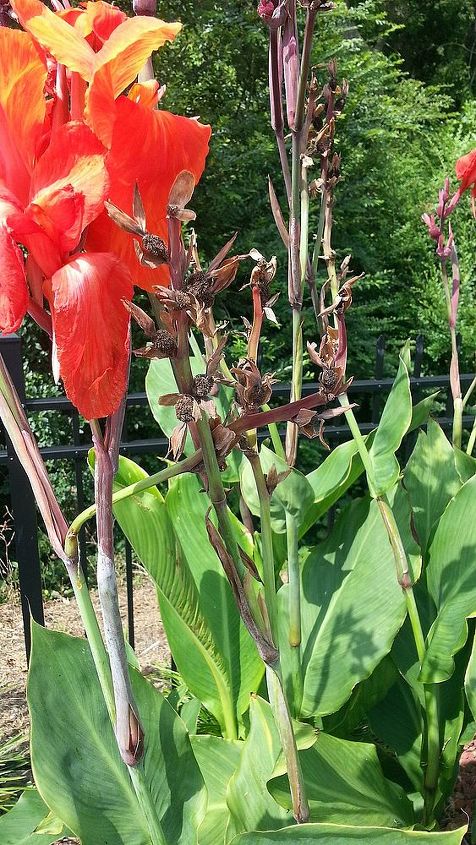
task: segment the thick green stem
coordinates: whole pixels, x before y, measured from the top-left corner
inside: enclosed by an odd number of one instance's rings
[[[309,819],[309,810],[298,752],[291,718],[285,694],[279,667],[267,667],[266,675],[271,706],[280,737],[286,762],[287,770],[291,793],[294,818],[298,824],[306,823]]]
[[[425,641],[420,619],[413,591],[412,580],[407,557],[394,515],[386,496],[380,496],[376,499],[392,549],[394,557],[398,581],[404,592],[407,608],[419,661],[421,667],[425,654]]]
[[[284,460],[286,459],[285,451],[280,437],[278,428],[275,423],[271,423],[268,425],[268,429],[271,439],[275,453]],[[265,405],[261,406],[263,411],[269,411],[270,409],[269,405]]]
[[[288,636],[291,659],[291,679],[293,691],[294,713],[295,717],[299,716],[303,693],[303,684],[301,658],[301,594],[300,571],[298,553],[298,535],[296,518],[287,512],[286,517],[287,551],[288,569],[288,607],[289,623]]]
[[[466,406],[476,386],[476,376],[475,376],[472,381],[470,385],[463,398],[462,402],[463,406],[463,411]]]
[[[303,356],[303,338],[302,333],[301,310],[297,308],[293,308],[292,315],[293,345],[293,363],[290,401],[293,402],[301,398],[302,390]],[[295,423],[288,422],[286,434],[286,450],[287,462],[291,467],[295,464],[297,453],[297,443],[298,429]]]
[[[279,640],[277,603],[274,562],[270,506],[270,497],[258,454],[250,453],[249,458],[253,473],[260,503],[261,534],[264,592],[266,606],[270,623],[270,631],[273,643],[278,648]]]
[[[476,417],[473,423],[473,427],[468,441],[467,448],[466,450],[467,454],[471,456],[473,451],[476,440]]]
[[[90,649],[102,692],[111,722],[114,726],[116,719],[112,679],[108,657],[91,599],[81,566],[75,562],[71,562],[67,567]],[[152,845],[166,845],[166,841],[154,806],[148,789],[144,780],[143,763],[136,767],[127,767],[138,801],[147,823]]]
[[[447,309],[448,323],[450,331],[451,347],[450,383],[453,399],[453,419],[452,440],[454,447],[461,448],[462,436],[462,422],[464,403],[462,396],[459,372],[459,360],[457,344],[456,325],[456,313],[453,315],[452,301],[446,265],[443,261],[441,267],[441,273]],[[458,285],[459,283],[459,269],[456,252],[453,245],[452,258],[453,270],[457,273]]]
[[[161,824],[157,813],[157,809],[154,803],[148,786],[146,781],[143,760],[139,765],[133,768],[129,768],[129,772],[136,796],[140,807],[146,821],[150,837],[151,845],[167,845],[167,841],[163,832]]]
[[[376,498],[374,476],[372,464],[370,456],[366,446],[364,438],[361,433],[356,419],[352,409],[345,411],[345,417],[350,430],[354,439],[367,476],[367,482],[370,494],[372,498]],[[344,407],[349,406],[349,400],[347,394],[339,394],[339,402]]]
[[[112,499],[113,505],[131,496],[147,490],[180,474],[191,471],[199,464],[202,459],[202,455],[201,450],[197,450],[193,455],[179,463],[171,465],[158,472],[139,481],[125,487],[113,494]],[[93,504],[80,513],[73,521],[68,531],[65,546],[66,553],[70,554],[77,544],[77,536],[82,526],[96,514],[96,504]]]
[[[457,448],[461,449],[462,442],[463,420],[463,406],[461,397],[456,397],[453,401],[453,418],[452,439],[453,445]]]
[[[204,416],[197,423],[197,429],[202,448],[203,460],[208,480],[208,494],[213,505],[218,521],[221,536],[228,552],[238,573],[242,571],[243,567],[238,546],[229,515],[224,488],[222,483],[214,445],[208,421]],[[237,736],[236,714],[233,707],[228,707],[224,710],[227,738],[236,740]],[[225,650],[231,651],[230,630],[226,627],[224,631],[225,643]],[[224,592],[221,600],[226,601]],[[225,588],[225,582],[223,578],[223,591]]]
[[[441,742],[439,720],[438,684],[425,685],[424,692],[426,724],[425,731],[425,746],[426,764],[424,768],[424,822],[425,826],[431,826],[434,820],[434,808],[440,770]]]
[[[93,659],[105,703],[112,723],[115,724],[115,711],[112,679],[108,657],[102,637],[95,611],[91,601],[91,597],[86,583],[81,565],[77,559],[66,565],[71,582],[81,618]]]

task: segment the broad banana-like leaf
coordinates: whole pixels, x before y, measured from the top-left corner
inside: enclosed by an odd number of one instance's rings
[[[258,697],[253,697],[250,706],[250,729],[245,741],[238,766],[228,784],[227,799],[230,815],[226,838],[227,843],[238,833],[254,829],[274,829],[287,826],[293,822],[292,812],[286,810],[273,799],[267,788],[267,782],[271,777],[281,753],[281,743],[269,703]]]
[[[317,823],[290,827],[275,831],[255,832],[240,835],[233,840],[233,845],[278,845],[282,843],[286,845],[350,845],[407,845],[461,845],[467,827],[439,833],[411,830],[398,830],[387,827],[363,826],[358,827],[339,824],[323,824]]]
[[[205,735],[191,736],[191,741],[193,750],[206,784],[208,795],[207,813],[198,831],[198,839],[199,845],[224,845],[230,817],[230,813],[226,800],[226,796],[229,782],[239,763],[240,757],[244,743],[240,741],[230,741],[220,737]]]
[[[449,503],[440,519],[429,549],[429,561],[427,567],[427,578],[428,588],[437,610],[437,616],[428,634],[426,655],[422,666],[421,679],[424,683],[438,683],[448,679],[454,671],[454,656],[465,644],[468,634],[467,618],[476,614],[476,476],[472,476],[460,489]]]
[[[426,706],[424,685],[420,677],[420,666],[410,623],[408,617],[395,639],[391,655],[401,674],[401,682],[390,690],[385,701],[370,713],[369,721],[375,733],[384,744],[394,750],[403,768],[415,786],[421,790],[422,785],[421,744],[421,714]],[[442,810],[452,790],[457,771],[457,762],[462,744],[461,737],[468,720],[464,702],[464,678],[472,644],[468,641],[463,649],[455,655],[455,669],[450,678],[432,690],[438,698],[438,712],[441,748],[441,763],[436,802],[438,816],[438,806]],[[431,626],[434,610],[423,579],[416,585],[415,595],[424,633]]]
[[[274,466],[277,473],[289,473],[279,483],[272,494],[270,504],[272,529],[278,534],[286,532],[286,514],[293,516],[300,522],[304,521],[307,512],[314,502],[314,492],[306,477],[296,469],[289,470],[287,463],[264,445],[260,449],[261,464],[265,474]],[[241,465],[240,480],[240,487],[243,497],[251,512],[256,516],[260,516],[260,503],[251,466],[248,460],[244,459]]]
[[[56,819],[52,819],[49,809],[36,789],[28,788],[23,793],[12,809],[7,813],[0,817],[0,845],[53,845],[60,837],[65,835],[63,823]]]
[[[454,446],[454,455],[457,472],[458,472],[461,482],[464,483],[472,477],[476,472],[476,459],[460,449]]]
[[[425,552],[435,526],[449,502],[458,491],[462,483],[455,464],[455,452],[438,423],[430,419],[428,423],[427,433],[420,431],[416,445],[405,469],[404,476],[405,486],[409,493],[414,516],[415,527],[422,550]]]
[[[264,673],[264,666],[257,652],[254,642],[241,620],[230,587],[219,560],[210,543],[206,529],[205,517],[211,505],[209,497],[202,489],[198,478],[191,474],[185,474],[174,481],[166,497],[166,508],[181,551],[181,558],[191,575],[198,597],[200,611],[215,646],[222,658],[226,671],[226,681],[239,718],[248,708],[251,693],[258,690]],[[253,547],[250,537],[242,525],[230,512],[230,516],[238,542],[249,556],[253,557]],[[207,691],[206,679],[201,679],[198,667],[189,667],[188,673],[194,672],[197,677],[192,692],[203,701]],[[188,654],[188,662],[192,662]]]
[[[397,581],[392,550],[377,505],[366,498],[353,503],[343,511],[326,541],[307,556],[302,568],[302,637],[301,652],[304,680],[303,700],[301,712],[303,716],[324,715],[336,712],[347,700],[356,684],[368,677],[388,652],[405,617],[405,599]],[[285,584],[278,593],[282,618],[286,612],[289,588]],[[280,639],[284,664],[286,664],[286,633],[282,630]]]
[[[400,764],[416,791],[421,791],[423,787],[423,773],[421,763],[422,731],[421,707],[418,695],[404,677],[398,674],[395,682],[383,700],[373,707],[368,714],[369,723],[373,733],[383,744],[394,751]]]
[[[248,707],[250,693],[258,688],[263,672],[263,666],[252,640],[241,621],[229,586],[218,559],[208,540],[205,525],[205,514],[209,506],[208,496],[200,492],[199,482],[191,475],[185,475],[175,482],[165,501],[156,487],[127,498],[114,506],[114,513],[124,533],[157,586],[161,614],[171,650],[178,668],[190,690],[217,719],[225,733],[235,736],[237,719]],[[148,476],[139,466],[128,459],[121,457],[115,480],[115,490],[127,486]]]
[[[300,526],[300,536],[304,535],[314,523],[334,505],[363,473],[364,468],[354,440],[351,440],[336,447],[325,459],[318,468],[305,476],[314,490],[315,499],[314,504],[308,511],[303,522]],[[427,422],[428,418],[438,394],[436,393],[413,405],[411,422],[407,434]],[[364,438],[369,450],[375,437],[376,429]]]
[[[310,820],[332,823],[373,825],[403,827],[411,825],[414,821],[412,805],[401,788],[385,779],[377,755],[375,746],[367,743],[349,741],[320,732],[312,748],[299,752],[299,757],[310,810]],[[272,778],[268,785],[271,793],[277,802],[290,811],[292,807],[288,778],[286,774]]]
[[[31,717],[31,755],[33,772],[39,792],[57,817],[86,845],[150,845],[150,837],[125,765],[120,757],[87,641],[43,628],[32,623],[32,650],[28,689],[28,698]],[[146,783],[154,803],[168,844],[183,845],[197,842],[197,829],[205,814],[206,790],[185,726],[163,696],[135,670],[130,669],[133,690],[145,736],[142,766]]]
[[[361,682],[354,688],[350,697],[340,710],[322,719],[323,730],[327,733],[346,739],[351,739],[355,731],[368,723],[368,713],[383,700],[399,676],[398,671],[390,655],[387,655],[377,666],[370,677]]]
[[[412,404],[408,368],[410,363],[408,343],[402,351],[400,355],[398,372],[391,391],[387,399],[370,451],[376,489],[376,494],[383,494],[393,487],[397,480],[400,472],[400,468],[395,454],[401,444],[403,438],[410,426],[412,417]]]

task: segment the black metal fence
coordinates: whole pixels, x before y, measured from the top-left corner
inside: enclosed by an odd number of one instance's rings
[[[27,657],[30,649],[30,613],[34,620],[44,625],[41,567],[38,541],[37,510],[28,479],[19,462],[5,433],[3,439],[4,448],[0,443],[0,472],[7,473],[15,546],[14,558],[18,565],[18,575]],[[86,501],[84,480],[86,457],[91,445],[81,434],[80,418],[77,411],[65,397],[54,397],[35,399],[28,398],[25,393],[21,337],[13,335],[0,338],[0,349],[27,413],[34,414],[45,411],[66,415],[70,422],[70,443],[43,446],[40,450],[45,459],[53,462],[66,460],[72,463],[74,469],[76,510],[79,514],[90,502]],[[378,420],[383,402],[391,387],[394,379],[384,377],[385,338],[380,337],[376,344],[374,379],[353,381],[349,392],[353,400],[359,402],[366,419],[358,422],[362,433],[370,433]],[[422,377],[421,372],[424,353],[423,337],[417,337],[411,386],[414,402],[430,392],[440,390],[445,409],[437,418],[444,429],[449,430],[452,423],[448,375]],[[128,439],[128,416],[133,408],[148,407],[146,393],[135,393],[128,396],[126,416],[121,442],[121,454],[136,457],[147,454],[164,455],[167,449],[166,438]],[[128,633],[130,644],[134,646],[133,559],[131,546],[125,540],[125,557]],[[349,433],[341,417],[332,425],[326,426],[326,438],[331,442],[349,439]],[[273,396],[284,402],[289,394],[289,385],[278,385],[274,389]],[[86,560],[86,534],[83,528],[78,536],[82,562]],[[462,374],[461,379],[463,392],[473,380],[473,374]],[[306,383],[302,392],[306,394],[316,391],[316,383]],[[465,416],[464,424],[467,428],[473,424],[473,416]]]

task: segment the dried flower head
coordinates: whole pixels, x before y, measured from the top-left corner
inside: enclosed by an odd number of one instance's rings
[[[200,400],[207,399],[214,385],[214,379],[212,376],[205,374],[199,374],[193,378],[192,389],[193,395]]]
[[[128,215],[109,200],[104,202],[105,209],[110,218],[122,229],[140,240],[134,240],[134,247],[139,263],[151,269],[155,269],[168,261],[168,251],[164,241],[157,235],[147,232],[145,212],[137,183],[134,188],[133,203],[133,216]]]
[[[274,374],[266,374],[262,376],[259,370],[254,362],[248,359],[243,359],[231,371],[236,378],[235,386],[236,398],[238,404],[244,413],[250,413],[255,411],[263,405],[268,403],[272,394],[272,385],[277,382],[273,377]]]
[[[136,357],[142,357],[150,359],[174,358],[177,352],[177,342],[175,337],[171,333],[164,329],[158,329],[151,317],[138,306],[129,300],[123,300],[124,305],[131,315],[134,320],[142,330],[148,339],[144,347],[134,350]]]

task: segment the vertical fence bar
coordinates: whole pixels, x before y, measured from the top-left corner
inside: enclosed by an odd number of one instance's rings
[[[41,569],[38,545],[36,504],[28,478],[14,450],[10,440],[6,437],[10,494],[14,525],[16,557],[18,564],[19,581],[26,653],[29,660],[31,646],[30,625],[30,615],[37,622],[44,626],[44,613],[42,597]],[[26,400],[23,368],[21,339],[16,334],[0,337],[0,351],[22,403]]]
[[[421,378],[421,373],[424,351],[424,337],[421,335],[417,335],[415,343],[415,353],[413,374],[415,378]],[[417,391],[416,395],[420,396],[422,391]]]

